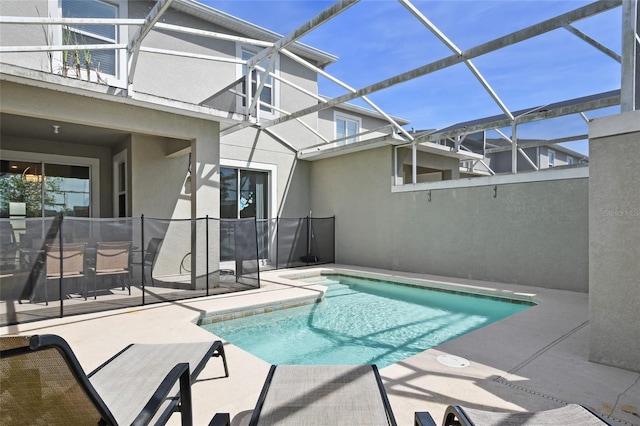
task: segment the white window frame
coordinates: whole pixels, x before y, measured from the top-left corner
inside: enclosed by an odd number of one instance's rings
[[[220,159],[220,166],[223,167],[236,168],[236,169],[253,171],[264,172],[268,172],[268,198],[267,203],[268,209],[267,210],[268,219],[274,218],[277,214],[278,210],[277,181],[277,166],[273,164],[243,161],[228,159]]]
[[[271,84],[267,87],[271,88],[272,95],[271,112],[262,110],[258,104],[257,110],[258,118],[272,119],[279,116],[278,112],[280,103],[279,96],[279,82],[277,78],[271,77]],[[257,47],[240,43],[236,43],[236,57],[241,61],[243,61],[242,57],[243,51],[248,53],[257,54],[261,49]],[[275,75],[279,76],[280,72],[280,58],[278,54],[274,61],[272,73]],[[236,67],[236,78],[238,79],[244,76],[245,63],[239,63]],[[243,106],[243,100],[239,95],[237,98],[237,106],[238,110],[244,110],[246,114],[246,108],[250,105]],[[262,73],[261,71],[256,70],[258,80],[255,85],[259,86]]]
[[[349,122],[349,121],[356,122],[358,126],[356,133],[356,135],[362,132],[362,118],[354,115],[346,114],[340,111],[334,111],[333,124],[334,136],[334,140],[339,138],[337,130],[337,120],[345,120],[345,124]],[[354,136],[354,137],[342,140],[337,142],[337,145],[343,145],[351,143],[359,142],[359,136]],[[345,131],[349,127],[345,126]],[[351,136],[346,134],[345,136]]]
[[[575,162],[573,157],[569,155],[567,155],[567,165],[573,165]]]
[[[0,150],[0,158],[28,162],[40,162],[74,166],[90,167],[90,213],[91,217],[100,217],[100,183],[99,179],[100,173],[100,161],[96,158],[68,156],[53,154],[47,154],[34,152],[30,152],[6,150]]]
[[[547,151],[547,157],[548,167],[550,168],[555,166],[556,154],[554,150],[548,148]]]
[[[103,71],[100,72],[100,78],[108,84],[115,87],[126,88],[127,84],[126,77],[128,73],[127,68],[127,49],[116,49],[116,66],[115,75],[108,74]],[[128,18],[128,0],[96,0],[116,7],[116,18]],[[48,0],[48,5],[51,17],[62,17],[62,0]],[[128,25],[116,25],[116,38],[115,43],[128,40],[129,34]],[[63,33],[61,25],[52,26],[53,30],[53,44],[63,45]],[[54,66],[58,67],[62,67],[62,52],[54,52]],[[86,71],[82,69],[82,78],[86,80]],[[93,73],[92,82],[97,80],[95,73]]]

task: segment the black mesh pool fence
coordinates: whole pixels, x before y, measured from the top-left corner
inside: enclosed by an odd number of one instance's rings
[[[335,218],[281,218],[268,220],[200,218],[183,220],[141,217],[100,219],[66,216],[40,218],[0,218],[0,325],[10,325],[50,318],[165,302],[260,288],[260,270],[303,266],[334,262],[334,240]]]

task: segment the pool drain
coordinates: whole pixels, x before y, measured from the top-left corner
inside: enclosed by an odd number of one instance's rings
[[[445,366],[457,368],[462,368],[470,366],[470,361],[464,358],[448,354],[444,354],[446,355],[441,355],[437,357],[437,361]]]

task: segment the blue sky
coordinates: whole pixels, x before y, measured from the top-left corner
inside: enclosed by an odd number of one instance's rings
[[[301,41],[339,57],[337,62],[327,67],[327,71],[352,87],[358,89],[450,55],[451,51],[396,0],[363,0],[307,35]],[[565,30],[560,29],[472,60],[506,105],[512,111],[620,88],[620,64]],[[465,65],[460,64],[372,94],[368,97],[389,114],[411,120],[409,127],[419,129],[442,128],[455,123],[498,114],[502,112]],[[463,50],[469,48],[590,3],[582,0],[555,1],[547,0],[472,0],[430,0],[411,2],[454,43]],[[285,36],[333,4],[329,1],[296,0],[280,1],[224,1],[200,0],[206,4]],[[573,24],[580,30],[619,54],[621,43],[621,7]],[[520,138],[551,138],[587,133],[587,125],[578,115],[520,126],[518,130]],[[319,81],[321,94],[333,97],[345,94],[345,90],[322,77]],[[587,155],[587,142],[574,142],[565,146]],[[587,113],[589,118],[618,112],[616,107]]]

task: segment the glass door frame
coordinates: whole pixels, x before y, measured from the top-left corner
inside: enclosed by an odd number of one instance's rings
[[[267,203],[267,217],[264,219],[272,219],[277,213],[277,184],[276,186],[277,178],[277,166],[272,164],[249,162],[234,160],[220,159],[220,167],[231,168],[256,172],[267,172],[268,178],[267,187],[268,191],[266,203]]]
[[[97,158],[70,156],[44,153],[7,150],[0,149],[0,157],[4,160],[11,160],[27,162],[52,163],[61,165],[74,166],[89,167],[90,171],[90,217],[100,217],[100,160]]]

